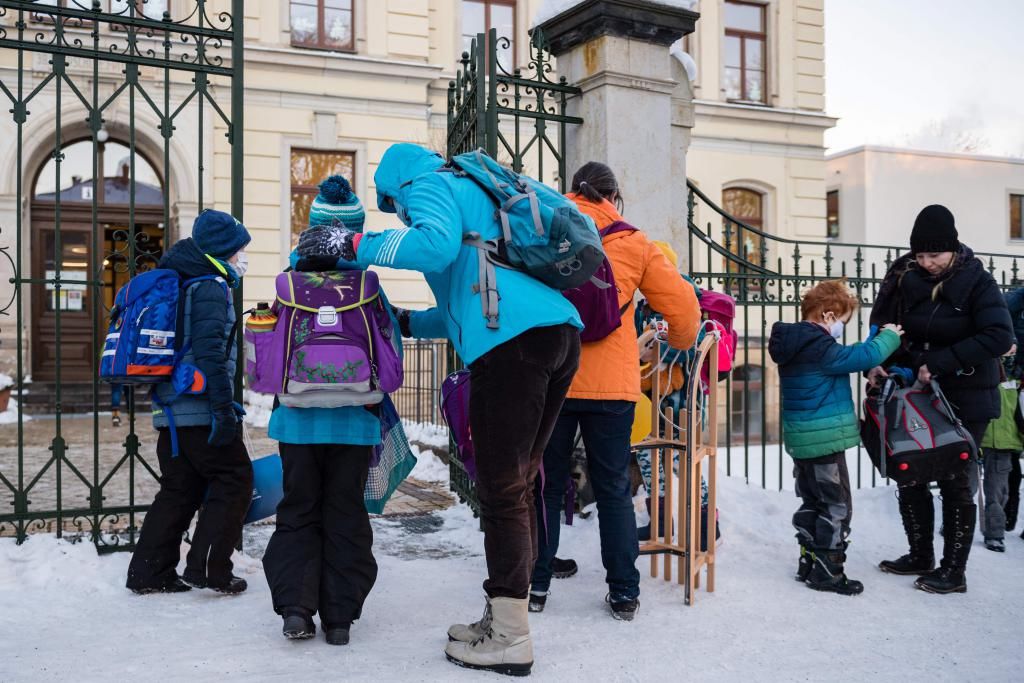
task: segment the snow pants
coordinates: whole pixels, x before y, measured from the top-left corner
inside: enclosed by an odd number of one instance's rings
[[[983,452],[984,476],[983,480],[984,500],[985,504],[983,534],[985,539],[1003,539],[1006,531],[1006,514],[1005,510],[1009,495],[1009,477],[1012,467],[1012,460],[1018,458],[1019,454],[1013,451],[986,448]]]
[[[372,552],[373,534],[363,497],[373,448],[369,446],[337,445],[304,445],[280,443],[283,472],[283,498],[277,508],[276,527],[263,558],[265,573],[272,595],[274,611],[283,616],[299,615],[311,617],[318,612],[324,629],[348,626],[360,617],[363,605],[376,580],[377,564]]]
[[[580,342],[577,329],[569,324],[531,329],[489,351],[470,365],[471,379],[470,420],[476,455],[477,485],[488,575],[483,588],[489,597],[526,598],[538,550],[537,518],[534,509],[535,483],[545,450],[579,363]]]
[[[794,473],[796,495],[802,499],[802,504],[793,516],[793,524],[797,531],[798,542],[808,549],[822,551],[845,549],[852,516],[852,496],[845,453],[841,452],[810,459],[795,459]]]
[[[178,427],[179,456],[172,458],[170,432],[165,428],[160,430],[156,449],[161,473],[159,490],[142,526],[141,535],[129,566],[127,586],[133,589],[163,586],[175,578],[182,538],[198,509],[199,516],[187,558],[187,574],[205,578],[212,584],[223,584],[230,580],[233,567],[231,556],[241,537],[243,522],[251,500],[253,481],[252,466],[240,432],[228,446],[216,448],[209,445],[210,427]]]

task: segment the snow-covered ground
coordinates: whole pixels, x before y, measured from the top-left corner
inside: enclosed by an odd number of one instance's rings
[[[635,623],[614,622],[607,613],[595,517],[563,528],[561,557],[574,557],[582,568],[577,577],[556,582],[545,613],[530,616],[536,651],[534,679],[544,681],[1016,681],[1024,610],[1021,588],[1024,542],[1012,533],[1005,556],[987,551],[976,541],[969,568],[969,593],[941,597],[913,590],[911,578],[883,575],[874,568],[879,559],[898,556],[905,549],[892,488],[857,491],[848,574],[866,582],[865,594],[853,598],[815,593],[791,579],[797,550],[789,520],[797,502],[791,492],[764,491],[737,478],[720,478],[721,533],[716,593],[699,592],[695,606],[684,606],[681,587],[649,576],[650,559],[641,557],[642,609]],[[20,547],[0,539],[0,681],[93,681],[159,679],[163,681],[247,680],[445,681],[502,680],[499,676],[456,669],[443,658],[448,623],[479,617],[485,568],[478,523],[462,505],[433,516],[435,527],[417,528],[398,518],[374,520],[380,576],[347,648],[332,648],[322,641],[288,642],[282,639],[258,560],[241,556],[238,568],[250,581],[250,590],[238,598],[197,591],[177,596],[134,596],[123,588],[128,555],[98,556],[90,544],[72,545],[41,534]],[[263,547],[258,541],[247,543],[251,553]],[[252,532],[265,541],[269,527]]]

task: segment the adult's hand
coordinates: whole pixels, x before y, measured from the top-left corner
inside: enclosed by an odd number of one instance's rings
[[[877,366],[869,371],[867,377],[870,384],[874,387],[879,387],[884,379],[890,375],[881,366]]]
[[[641,334],[638,340],[638,352],[642,363],[648,363],[655,360],[657,346],[656,337],[656,329],[650,328]]]
[[[922,365],[918,373],[918,380],[921,384],[926,386],[930,384],[932,380],[932,374],[928,369],[927,365]]]

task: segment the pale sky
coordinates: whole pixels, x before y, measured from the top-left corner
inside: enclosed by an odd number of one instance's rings
[[[880,144],[961,152],[965,142],[979,153],[1024,157],[1024,0],[826,0],[826,113],[841,118],[837,126],[825,134],[830,153],[862,144]]]

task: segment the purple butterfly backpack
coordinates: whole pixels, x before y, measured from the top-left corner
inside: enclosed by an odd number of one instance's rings
[[[290,272],[278,274],[276,281],[277,300],[269,315],[250,317],[245,329],[246,373],[250,389],[261,393],[276,394],[281,404],[290,407],[339,407],[377,404],[402,385],[403,367],[396,348],[395,332],[381,296],[377,275],[370,271]]]

